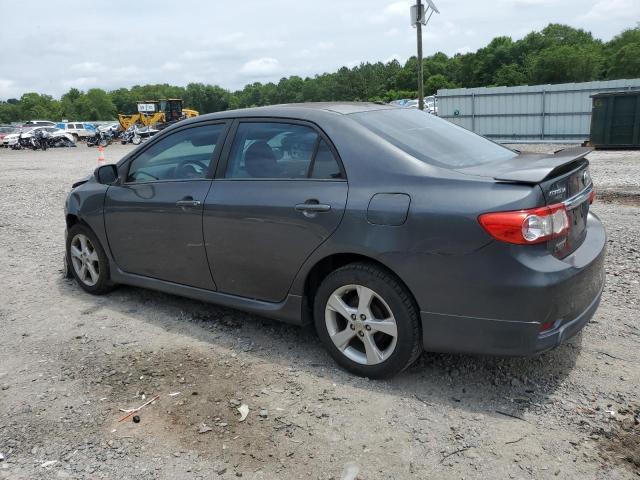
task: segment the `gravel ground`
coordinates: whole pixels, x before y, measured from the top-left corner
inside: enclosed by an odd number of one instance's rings
[[[0,150],[0,315],[0,478],[17,479],[65,478],[212,479],[341,479],[346,470],[358,468],[360,479],[493,478],[536,479],[558,478],[623,479],[640,477],[640,435],[633,417],[640,417],[640,362],[639,281],[640,249],[640,152],[593,152],[592,173],[601,198],[593,207],[608,229],[607,285],[600,309],[581,335],[555,350],[534,358],[504,358],[424,354],[415,366],[393,380],[376,382],[351,376],[336,368],[310,329],[300,329],[216,306],[125,286],[104,297],[90,297],[60,273],[63,250],[63,202],[72,182],[96,166],[97,152],[82,145],[78,148],[34,152]],[[118,422],[122,409],[137,407],[159,393],[160,399],[140,412],[140,423]],[[115,161],[131,148],[115,144],[107,149],[107,160]],[[239,422],[238,405],[249,405],[247,420]],[[556,149],[560,147],[527,145],[521,150]]]

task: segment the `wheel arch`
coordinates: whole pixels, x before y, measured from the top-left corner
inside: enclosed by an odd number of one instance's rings
[[[68,230],[78,223],[83,223],[77,215],[72,213],[68,213],[65,218],[67,230]]]
[[[65,218],[67,230],[71,229],[74,225],[79,224],[91,230],[93,234],[97,236],[97,233],[93,227],[81,217],[76,213],[67,213]]]
[[[408,286],[394,270],[379,260],[369,256],[357,253],[334,253],[319,260],[310,268],[305,277],[303,288],[302,319],[303,323],[308,323],[313,321],[313,305],[316,291],[326,276],[337,269],[352,263],[370,263],[384,270],[395,277],[398,281],[409,293],[414,303],[417,307],[416,297]]]

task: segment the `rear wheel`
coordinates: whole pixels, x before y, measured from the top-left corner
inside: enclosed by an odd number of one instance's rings
[[[314,300],[314,318],[317,331],[325,346],[336,362],[352,373],[372,378],[381,378],[393,376],[411,365],[422,352],[422,336],[417,308],[410,294],[394,275],[372,264],[354,262],[329,274],[320,285]]]
[[[97,238],[90,229],[80,224],[76,224],[68,232],[66,249],[67,253],[67,262],[73,276],[82,288],[88,292],[97,295],[107,293],[114,287],[109,278],[109,266],[107,257]]]

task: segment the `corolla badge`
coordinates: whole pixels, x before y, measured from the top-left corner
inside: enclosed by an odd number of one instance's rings
[[[559,187],[557,188],[549,191],[549,195],[554,197],[564,195],[566,192],[566,187]]]

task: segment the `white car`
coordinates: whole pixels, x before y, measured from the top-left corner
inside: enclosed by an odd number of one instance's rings
[[[67,133],[63,130],[59,129],[55,127],[45,126],[40,126],[36,127],[30,127],[22,128],[19,133],[10,134],[4,137],[2,146],[8,148],[18,143],[21,134],[23,137],[29,137],[33,135],[37,130],[44,130],[52,137],[64,136],[74,143],[75,143],[75,138],[71,134]]]
[[[432,114],[437,116],[438,114],[438,101],[436,96],[429,96],[425,97],[425,110]]]
[[[425,97],[424,104],[424,111],[431,114],[436,115],[438,114],[437,98],[433,96]],[[405,102],[402,106],[406,108],[418,108],[419,104],[418,98],[413,100],[409,100]]]
[[[22,126],[16,133],[9,134],[4,137],[2,147],[10,147],[18,142],[18,140],[21,134],[25,134],[36,128],[32,126],[30,127],[26,127]],[[45,127],[39,127],[42,128],[47,128]]]
[[[73,136],[75,140],[82,139],[94,135],[95,131],[95,127],[91,125],[80,122],[62,122],[54,125],[58,128]]]
[[[24,123],[23,126],[24,127],[46,126],[52,127],[56,125],[55,122],[48,121],[42,120],[31,120]]]

